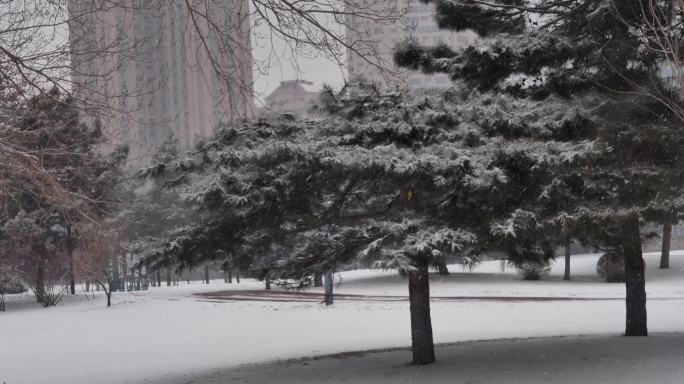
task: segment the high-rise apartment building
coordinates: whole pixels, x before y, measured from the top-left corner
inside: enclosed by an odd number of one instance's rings
[[[162,144],[173,139],[181,149],[188,149],[194,146],[200,138],[211,135],[218,125],[251,117],[254,112],[252,84],[252,64],[248,0],[69,0],[71,41],[74,93],[89,106],[98,106],[109,145],[127,144],[130,149],[129,160],[134,163],[146,163]]]
[[[423,45],[431,46],[441,42],[457,49],[477,39],[475,32],[453,32],[439,29],[433,18],[434,8],[433,4],[425,4],[417,0],[385,0],[369,1],[367,6],[372,7],[380,14],[390,7],[397,13],[405,15],[403,22],[385,23],[367,18],[351,16],[347,17],[347,39],[355,48],[348,50],[348,71],[351,82],[360,81],[374,84],[384,91],[415,91],[429,89],[443,89],[449,87],[451,83],[445,74],[428,75],[395,67],[393,61],[393,52],[397,44],[408,38],[413,38]]]

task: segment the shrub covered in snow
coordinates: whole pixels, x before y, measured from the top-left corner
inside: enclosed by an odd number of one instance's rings
[[[624,282],[625,278],[624,257],[616,250],[610,250],[600,257],[596,266],[596,270],[599,276],[606,279],[606,281],[611,283],[616,282]]]
[[[546,276],[551,271],[551,266],[548,261],[538,260],[524,260],[513,264],[515,267],[522,276],[524,280],[539,280]]]
[[[6,277],[0,276],[0,294],[16,294],[23,293],[27,291],[27,289],[18,278],[12,276]]]

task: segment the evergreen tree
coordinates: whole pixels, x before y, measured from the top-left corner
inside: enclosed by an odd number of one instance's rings
[[[95,150],[102,137],[99,126],[80,121],[78,111],[73,107],[71,99],[53,91],[49,94],[36,96],[23,103],[2,104],[8,118],[2,122],[5,130],[12,131],[13,145],[23,151],[36,154],[42,168],[59,182],[73,204],[64,204],[63,200],[54,198],[43,190],[44,184],[35,180],[34,175],[15,172],[11,167],[2,169],[2,187],[0,197],[3,209],[0,213],[0,249],[14,268],[20,270],[33,288],[40,303],[46,306],[54,305],[61,298],[63,281],[67,280],[73,293],[74,283],[73,250],[77,243],[78,232],[76,227],[80,222],[92,220],[103,213],[105,208],[105,196],[115,181],[110,171],[122,158],[116,152],[111,159],[98,155]],[[54,284],[60,287],[53,292]]]
[[[594,144],[569,141],[544,141],[548,137],[564,136],[564,123],[551,122],[540,129],[525,128],[517,141],[501,136],[512,123],[507,111],[521,107],[515,98],[449,93],[412,100],[393,96],[336,101],[335,115],[319,122],[302,122],[286,117],[220,130],[216,137],[201,144],[193,154],[180,156],[147,172],[158,185],[174,186],[186,203],[198,210],[192,222],[172,228],[161,236],[142,242],[143,263],[169,262],[176,266],[192,265],[229,254],[237,258],[258,277],[303,287],[313,283],[316,276],[334,271],[336,266],[353,260],[407,272],[410,294],[414,363],[427,364],[434,361],[429,301],[428,268],[448,255],[459,255],[464,263],[473,263],[478,252],[489,249],[506,250],[520,263],[546,261],[552,256],[550,245],[554,240],[546,211],[560,210],[558,191],[537,180],[552,180],[556,169],[569,166],[576,159],[571,153],[589,153]],[[537,113],[552,113],[566,121],[579,118],[574,114],[563,111],[561,102],[551,107],[539,102]]]
[[[508,179],[494,162],[490,152],[502,150],[499,144],[479,145],[472,134],[472,126],[458,121],[464,113],[460,105],[438,96],[409,102],[392,96],[358,101],[340,101],[340,114],[319,122],[302,122],[284,118],[222,129],[214,139],[202,143],[193,155],[179,157],[148,173],[155,175],[160,186],[172,181],[185,201],[199,209],[194,221],[172,229],[164,235],[143,243],[144,262],[151,264],[170,259],[175,265],[190,265],[228,253],[244,261],[243,266],[270,278],[301,286],[312,284],[315,276],[333,271],[338,265],[358,258],[374,266],[408,271],[411,303],[414,363],[425,364],[434,361],[429,309],[428,267],[446,255],[460,255],[464,262],[473,262],[466,252],[474,246],[473,223],[484,226],[479,216],[481,205],[470,199],[484,191],[504,191]]]
[[[650,32],[644,25],[644,0],[595,1],[591,0],[534,2],[523,0],[486,2],[470,1],[424,0],[436,6],[436,20],[440,27],[458,31],[472,29],[482,36],[478,44],[455,52],[446,46],[424,47],[410,40],[398,48],[395,58],[400,65],[430,73],[441,72],[449,74],[458,88],[475,90],[471,94],[488,94],[510,104],[499,103],[496,114],[485,113],[482,118],[492,121],[483,125],[486,135],[519,142],[523,160],[543,155],[550,159],[544,177],[530,179],[530,191],[537,196],[541,207],[533,208],[542,223],[572,223],[571,227],[582,228],[583,235],[621,255],[625,263],[627,296],[626,335],[647,335],[644,265],[641,253],[641,223],[661,220],[668,215],[681,216],[683,205],[671,186],[683,185],[680,165],[682,136],[673,110],[651,95],[672,95],[673,91],[663,79],[660,69],[662,54],[649,48]],[[520,162],[513,165],[521,175],[534,175],[539,170]],[[531,142],[548,144],[548,150],[536,154],[525,147]],[[557,153],[551,148],[558,143],[578,148]],[[668,2],[655,4],[667,14]],[[469,95],[464,102],[475,102]],[[569,161],[559,162],[554,159],[564,158]]]

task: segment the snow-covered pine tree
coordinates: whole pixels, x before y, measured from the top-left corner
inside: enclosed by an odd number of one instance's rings
[[[359,258],[376,266],[408,270],[414,358],[416,365],[434,362],[429,303],[428,267],[446,254],[466,256],[464,251],[475,244],[474,232],[492,224],[483,218],[507,217],[516,198],[506,198],[499,204],[481,204],[508,190],[511,177],[497,165],[497,154],[516,150],[504,139],[485,140],[479,125],[481,116],[459,102],[456,94],[404,101],[394,96],[340,102],[337,114],[319,122],[295,121],[286,117],[223,129],[212,139],[201,144],[194,154],[181,156],[155,169],[157,183],[177,186],[186,202],[197,207],[198,215],[191,221],[150,242],[145,249],[143,262],[150,263],[169,260],[178,265],[210,260],[221,254],[229,254],[239,258],[253,271],[300,286],[311,284],[316,275],[332,271],[339,264]],[[550,144],[529,145],[544,154]],[[547,160],[541,156],[530,160],[530,165]]]
[[[647,335],[644,263],[642,258],[640,224],[646,221],[660,220],[674,212],[681,216],[681,200],[670,186],[682,185],[681,158],[682,133],[674,110],[653,95],[673,95],[661,72],[662,52],[651,49],[652,31],[643,27],[647,1],[621,0],[605,1],[583,0],[556,0],[541,2],[524,0],[481,2],[476,1],[423,0],[435,4],[438,26],[456,31],[472,29],[482,36],[478,44],[455,52],[446,46],[424,47],[413,41],[406,42],[396,51],[395,60],[401,65],[430,73],[441,72],[449,74],[459,88],[478,90],[476,100],[486,93],[494,99],[513,100],[483,114],[483,119],[492,119],[482,126],[488,136],[519,141],[524,158],[540,156],[567,161],[555,162],[552,178],[531,179],[530,192],[534,194],[542,187],[539,202],[553,210],[534,210],[550,223],[569,223],[568,228],[584,228],[584,234],[617,251],[624,257],[627,290],[626,335]],[[535,152],[525,148],[525,141],[557,141],[578,145],[577,150]],[[672,14],[669,2],[659,2],[654,5],[661,8],[655,14],[678,18],[675,28],[681,31],[681,16]],[[520,174],[533,173],[537,170],[522,163],[517,167]],[[502,125],[499,113],[507,116]]]

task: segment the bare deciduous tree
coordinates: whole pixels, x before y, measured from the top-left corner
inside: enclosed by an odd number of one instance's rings
[[[78,261],[75,266],[76,272],[81,278],[93,282],[103,289],[107,299],[107,307],[111,307],[111,299],[112,291],[116,282],[116,272],[122,267],[121,256],[121,249],[118,245],[115,230],[112,223],[104,221],[97,223],[83,226],[80,231],[80,246],[78,249],[79,254]]]
[[[641,36],[644,49],[660,57],[660,78],[654,80],[649,84],[642,84],[632,80],[626,76],[622,76],[633,88],[636,92],[651,98],[655,100],[666,108],[679,120],[684,123],[684,0],[648,0],[638,2],[640,14],[635,23],[631,24],[623,18],[620,19],[632,28],[634,32]],[[665,269],[669,268],[669,261],[672,231],[673,224],[677,224],[678,218],[674,212],[666,212],[662,225],[662,238],[660,268]],[[679,194],[681,189],[677,185],[668,187],[673,194]]]
[[[224,93],[251,91],[251,68],[236,70],[236,51],[243,50],[250,54],[253,35],[258,40],[267,40],[274,47],[284,44],[288,52],[273,48],[271,57],[256,65],[260,70],[269,70],[277,60],[294,60],[298,57],[322,55],[343,65],[348,49],[364,57],[370,65],[381,66],[364,40],[350,40],[349,32],[365,21],[378,25],[403,23],[405,10],[394,0],[375,1],[359,0],[332,0],[310,1],[268,0],[219,1],[175,0],[171,2],[120,0],[58,0],[13,1],[1,0],[0,5],[0,75],[5,86],[23,92],[43,92],[54,87],[70,92],[75,86],[88,88],[88,92],[108,98],[131,97],[132,89],[104,89],[99,83],[131,62],[142,63],[150,59],[146,50],[159,31],[140,32],[132,30],[135,24],[125,19],[147,14],[164,15],[173,26],[182,29],[184,36],[178,43],[195,48],[197,70],[209,69],[219,80]],[[98,62],[98,70],[81,72],[91,62]],[[111,104],[99,105],[92,96],[87,102],[96,104],[90,106],[111,108]],[[109,18],[114,10],[119,11],[114,19]]]
[[[132,102],[139,94],[153,93],[163,88],[163,84],[151,84],[139,89],[129,89],[112,83],[113,76],[128,66],[145,65],[155,60],[153,49],[159,49],[158,31],[139,32],[133,29],[141,26],[129,21],[134,18],[157,17],[162,13],[183,35],[174,44],[182,44],[193,53],[194,59],[190,64],[208,80],[215,79],[220,86],[218,91],[227,101],[227,114],[235,114],[235,99],[252,97],[252,78],[251,49],[254,41],[271,44],[271,55],[253,65],[263,74],[283,60],[296,61],[298,57],[324,56],[344,66],[347,52],[355,52],[372,65],[389,71],[390,65],[375,56],[371,43],[348,33],[361,25],[395,24],[403,22],[404,11],[395,0],[374,1],[360,0],[331,0],[309,1],[273,0],[248,0],[228,2],[216,0],[174,0],[170,2],[122,0],[41,0],[26,1],[0,0],[0,90],[3,96],[10,95],[13,100],[47,93],[51,89],[58,89],[63,93],[70,93],[86,114],[109,119],[113,116],[132,116],[138,106]],[[1,126],[0,131],[0,167],[31,177],[47,197],[66,206],[79,207],[79,197],[72,194],[40,163],[41,154],[32,152],[21,146],[11,126]],[[246,61],[237,60],[240,50],[250,58]],[[10,192],[0,183],[0,193],[6,195]],[[0,103],[12,102],[5,97]],[[225,18],[226,12],[234,16]]]
[[[630,28],[633,33],[639,36],[644,50],[649,51],[660,58],[660,78],[654,79],[648,82],[634,80],[621,73],[623,80],[633,87],[634,91],[654,99],[670,110],[679,119],[684,121],[684,54],[683,48],[684,38],[684,0],[665,1],[655,0],[647,0],[634,3],[639,6],[639,17],[633,18],[631,22],[621,16],[616,6],[614,11],[617,17]]]

